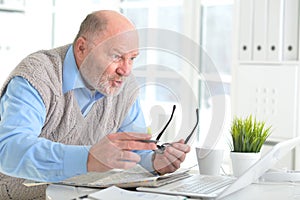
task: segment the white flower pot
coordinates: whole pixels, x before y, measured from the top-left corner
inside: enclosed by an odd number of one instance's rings
[[[242,175],[245,171],[259,160],[261,156],[261,153],[255,153],[237,152],[230,152],[230,153],[232,164],[233,175],[236,177],[238,177]]]

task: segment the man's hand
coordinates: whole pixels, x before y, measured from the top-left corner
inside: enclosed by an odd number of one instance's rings
[[[170,173],[175,171],[179,168],[181,163],[185,160],[186,155],[190,150],[190,146],[185,144],[184,145],[184,140],[180,140],[180,141],[172,143],[172,145],[171,146],[167,146],[163,154],[154,153],[153,168],[160,174]]]
[[[133,133],[114,133],[108,135],[103,138],[96,144],[92,146],[89,152],[87,164],[87,169],[90,173],[90,171],[96,171],[101,172],[109,170],[114,168],[123,169],[128,169],[134,167],[140,160],[140,156],[130,150],[152,150],[156,149],[156,145],[153,143],[145,143],[137,141],[139,140],[147,140],[151,138],[151,135],[147,134]]]

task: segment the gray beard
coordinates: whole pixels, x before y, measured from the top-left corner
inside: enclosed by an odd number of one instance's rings
[[[127,79],[123,79],[123,82],[120,88],[114,88],[111,86],[110,85],[108,79],[103,80],[102,78],[97,85],[97,86],[96,90],[102,94],[108,97],[113,97],[119,95],[123,88],[125,84],[126,80]],[[113,92],[112,90],[113,88]]]

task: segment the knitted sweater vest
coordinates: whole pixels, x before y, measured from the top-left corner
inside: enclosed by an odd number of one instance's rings
[[[138,89],[136,81],[132,74],[128,77],[120,94],[114,97],[104,97],[98,100],[92,107],[90,111],[85,117],[83,116],[72,91],[63,94],[62,89],[62,68],[64,59],[69,45],[54,49],[39,51],[28,56],[14,69],[5,82],[0,94],[2,96],[10,80],[16,76],[20,76],[26,79],[39,93],[44,103],[46,110],[46,117],[44,125],[41,131],[40,136],[48,139],[52,141],[66,144],[79,145],[90,145],[94,144],[107,134],[116,132],[121,125],[130,108],[136,99],[138,94]],[[11,177],[0,173],[0,199],[39,199],[37,198],[45,199],[45,186],[32,187],[28,188],[22,185],[23,179]]]

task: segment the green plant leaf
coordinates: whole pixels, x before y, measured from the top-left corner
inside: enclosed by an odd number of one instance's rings
[[[269,136],[271,133],[271,126],[266,128],[265,127],[265,122],[261,121],[259,121],[254,117],[253,119],[252,115],[250,115],[244,119],[243,118],[239,118],[235,116],[232,123],[230,131],[231,135],[232,143],[230,146],[232,151],[237,152],[260,152],[261,149],[266,140]]]

